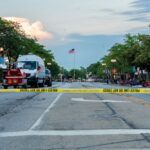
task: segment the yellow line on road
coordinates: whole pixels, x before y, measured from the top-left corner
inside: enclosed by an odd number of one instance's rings
[[[3,92],[42,92],[59,93],[110,93],[127,94],[150,94],[150,88],[127,88],[129,89],[125,88],[126,89],[122,88],[85,88],[87,89],[81,88],[83,89],[77,88],[43,88],[45,89],[41,88],[37,88],[33,89],[0,89],[1,94]]]

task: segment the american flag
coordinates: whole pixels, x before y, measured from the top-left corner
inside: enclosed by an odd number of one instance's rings
[[[75,53],[75,49],[72,49],[67,52],[70,54],[71,54]]]

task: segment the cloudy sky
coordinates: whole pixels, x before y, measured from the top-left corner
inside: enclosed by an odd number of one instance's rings
[[[125,34],[130,33],[136,34],[139,33],[149,33],[148,26],[150,23],[150,0],[0,0],[0,16],[10,20],[18,21],[22,26],[26,33],[38,39],[40,43],[44,44],[48,49],[51,49],[54,54],[56,60],[60,66],[64,66],[65,68],[70,69],[73,67],[73,55],[68,55],[68,50],[74,48],[76,51],[76,67],[78,68],[81,66],[87,67],[88,65],[97,61],[101,58],[106,54],[108,49],[115,43],[119,42],[123,42],[124,36]]]

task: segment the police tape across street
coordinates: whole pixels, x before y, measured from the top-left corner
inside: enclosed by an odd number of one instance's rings
[[[135,93],[140,94],[150,94],[150,88],[86,88],[88,89],[82,88],[83,89],[77,88],[31,88],[27,89],[0,89],[1,94],[3,92],[9,93],[7,92],[41,92],[58,93],[120,93],[125,94],[132,93],[137,94]]]

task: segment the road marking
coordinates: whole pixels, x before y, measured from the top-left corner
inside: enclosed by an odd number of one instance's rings
[[[39,118],[32,126],[29,130],[32,130],[39,126],[41,122],[45,115],[49,112],[51,108],[53,108],[56,103],[62,95],[62,94],[61,92],[49,106],[42,114]]]
[[[32,130],[33,130],[41,124],[41,122],[46,114],[50,111],[50,109],[54,107],[56,103],[63,94],[64,93],[60,93],[55,99],[49,106],[41,115],[38,119],[31,127],[29,130],[29,131]],[[64,87],[68,87],[71,85],[69,84],[64,83],[66,84],[62,85]]]
[[[8,132],[0,133],[0,138],[7,137],[15,137],[32,136],[94,136],[99,135],[97,136],[112,135],[131,135],[146,134],[150,134],[150,129],[105,129],[103,130],[67,130],[69,131],[63,130],[59,130],[61,131],[56,130],[52,130],[38,131],[40,130],[32,131],[34,130],[30,131],[24,131],[12,132]]]
[[[81,98],[73,98],[70,100],[80,102],[93,102],[104,103],[108,102],[107,103],[109,102],[110,103],[132,103],[128,101],[126,101],[112,100],[89,100]]]

